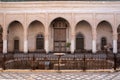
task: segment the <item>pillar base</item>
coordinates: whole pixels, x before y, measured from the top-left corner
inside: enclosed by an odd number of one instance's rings
[[[24,42],[24,53],[28,53],[28,41],[26,39]]]
[[[6,54],[7,52],[7,40],[3,40],[3,54]]]
[[[96,53],[96,40],[92,40],[92,53]]]
[[[113,53],[117,53],[117,40],[113,40]]]

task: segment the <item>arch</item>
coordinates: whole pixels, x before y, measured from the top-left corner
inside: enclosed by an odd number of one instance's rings
[[[30,26],[35,24],[38,23],[42,24],[44,27],[44,25],[41,21],[37,20],[34,20],[30,22],[27,28],[31,27]]]
[[[22,24],[18,21],[14,21],[10,23],[8,27],[8,52],[17,52],[15,51],[19,52],[23,52],[24,48],[24,29]],[[20,45],[20,43],[21,43],[21,44]],[[17,47],[16,48],[16,46],[17,46]]]
[[[15,35],[14,40],[19,40],[19,38],[20,37],[16,36]]]
[[[68,22],[66,23],[70,26],[68,27],[71,27],[70,24],[69,20],[67,18],[61,17],[56,17],[52,19],[48,25],[51,26],[51,25],[55,20],[60,19],[64,20],[66,22]]]
[[[76,37],[79,38],[84,38],[84,35],[80,32],[78,33],[77,33]]]
[[[76,50],[84,50],[84,35],[83,34],[79,32],[76,36]]]
[[[43,27],[45,27],[40,21],[36,20],[35,20],[31,22],[28,27],[28,48],[29,52],[35,52],[37,50],[44,49],[44,38],[45,28]],[[43,43],[41,43],[41,38],[39,38],[39,35],[43,35]],[[39,42],[40,42],[40,43],[39,44]],[[42,44],[43,45],[41,45],[41,44]],[[42,46],[42,49],[41,47]]]
[[[80,20],[82,21],[78,21],[76,25],[77,27],[78,24],[85,23],[91,27],[91,25],[88,21],[84,20]]]
[[[24,25],[22,21],[18,20],[11,20],[11,21],[7,23],[7,30],[8,30],[11,24],[18,23],[23,26],[22,27],[23,29],[24,27],[23,28]]]
[[[2,40],[3,36],[3,29],[1,25],[0,26],[0,53],[4,52],[3,51],[3,38]]]
[[[44,38],[44,35],[40,33],[39,34],[38,33],[36,37],[39,38]]]
[[[104,20],[102,21],[98,24],[96,31],[97,29],[97,50],[105,50],[104,46],[107,45],[105,46],[112,45],[112,42],[113,38],[112,40],[113,34],[113,32],[111,24],[107,21]],[[106,42],[106,43],[105,44],[105,42]]]
[[[77,23],[76,27],[75,27],[75,33],[76,35],[82,33],[84,36],[83,36],[84,37],[84,41],[83,42],[85,43],[83,45],[84,45],[84,48],[82,49],[91,50],[92,49],[92,28],[91,25],[86,21],[85,20],[82,20]],[[75,42],[76,43],[76,48],[78,44],[77,44],[77,42]],[[82,43],[81,43],[82,44]],[[79,44],[80,45],[80,44]],[[76,49],[77,49],[77,48]]]
[[[69,41],[70,39],[70,24],[69,23],[66,19],[59,17],[55,19],[51,22],[49,29],[50,33],[50,34],[52,38],[50,40],[50,44],[48,44],[53,46],[49,48],[51,49],[51,51],[59,52],[63,52],[70,51],[66,49],[66,43],[71,41]]]
[[[46,26],[46,22],[40,19],[30,19],[27,24],[27,30],[31,23],[32,23],[36,21],[40,22],[42,25],[46,27],[45,24]],[[48,26],[47,25],[47,27],[48,27]]]
[[[105,24],[110,26],[112,29],[113,32],[113,28],[110,22],[105,20],[100,21],[97,25],[97,29],[96,27],[97,30],[98,26],[105,23]]]
[[[61,17],[58,17],[54,19],[50,22],[50,27],[55,23],[58,21],[62,21],[66,23],[68,27],[69,26],[70,28],[70,24],[66,19]]]

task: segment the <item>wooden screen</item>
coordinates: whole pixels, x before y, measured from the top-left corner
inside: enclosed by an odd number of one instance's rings
[[[66,29],[54,29],[54,50],[58,52],[62,52],[66,51]]]
[[[66,50],[66,29],[67,25],[64,20],[56,20],[54,24],[53,23],[54,33],[54,51],[57,52],[65,52]]]

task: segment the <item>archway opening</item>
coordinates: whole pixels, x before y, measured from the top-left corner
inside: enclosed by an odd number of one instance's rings
[[[78,21],[78,25],[77,23],[75,30],[76,34],[76,43],[75,41],[76,45],[76,51],[81,51],[85,50],[88,51],[92,51],[92,30],[91,26],[87,21],[83,20],[79,22]],[[83,35],[84,35],[84,36],[83,37]]]
[[[69,36],[70,26],[67,20],[66,20],[62,18],[58,18],[54,19],[51,23],[50,28],[51,26],[51,33],[52,41],[51,39],[52,44],[51,45],[53,44],[53,50],[52,48],[53,52],[67,52],[71,50],[69,49],[67,49],[66,45],[69,40]]]
[[[44,31],[44,26],[40,21],[36,20],[32,22],[31,22],[28,28],[28,48],[29,52],[41,52],[45,51],[44,46],[44,35],[45,29]]]
[[[23,45],[24,47],[24,30],[22,24],[18,21],[14,21],[10,23],[8,27],[8,52],[23,52],[24,48]]]
[[[111,24],[109,22],[105,21],[102,21],[98,24],[97,29],[97,50],[99,51],[110,50],[108,51],[112,50],[112,39],[113,41],[112,37],[112,33],[113,33]],[[109,49],[108,50],[108,48],[109,48]]]

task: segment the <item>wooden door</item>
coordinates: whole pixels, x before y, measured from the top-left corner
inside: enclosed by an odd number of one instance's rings
[[[19,40],[14,40],[14,51],[19,51]]]
[[[53,29],[54,33],[53,31],[54,36],[53,39],[54,37],[53,41],[54,45],[53,43],[54,49],[54,51],[57,52],[66,52],[66,34],[67,36],[66,31],[68,27],[68,25],[67,21],[61,18],[56,19],[54,20],[52,25],[54,30]]]
[[[84,48],[84,38],[83,34],[79,33],[76,35],[76,50],[83,50]]]
[[[65,52],[66,50],[66,28],[55,28],[54,31],[54,48],[55,52]]]
[[[82,38],[76,38],[76,49],[79,50],[83,50],[84,48],[84,38],[80,37]]]
[[[38,34],[36,40],[36,48],[37,50],[44,49],[44,38],[42,34]]]

